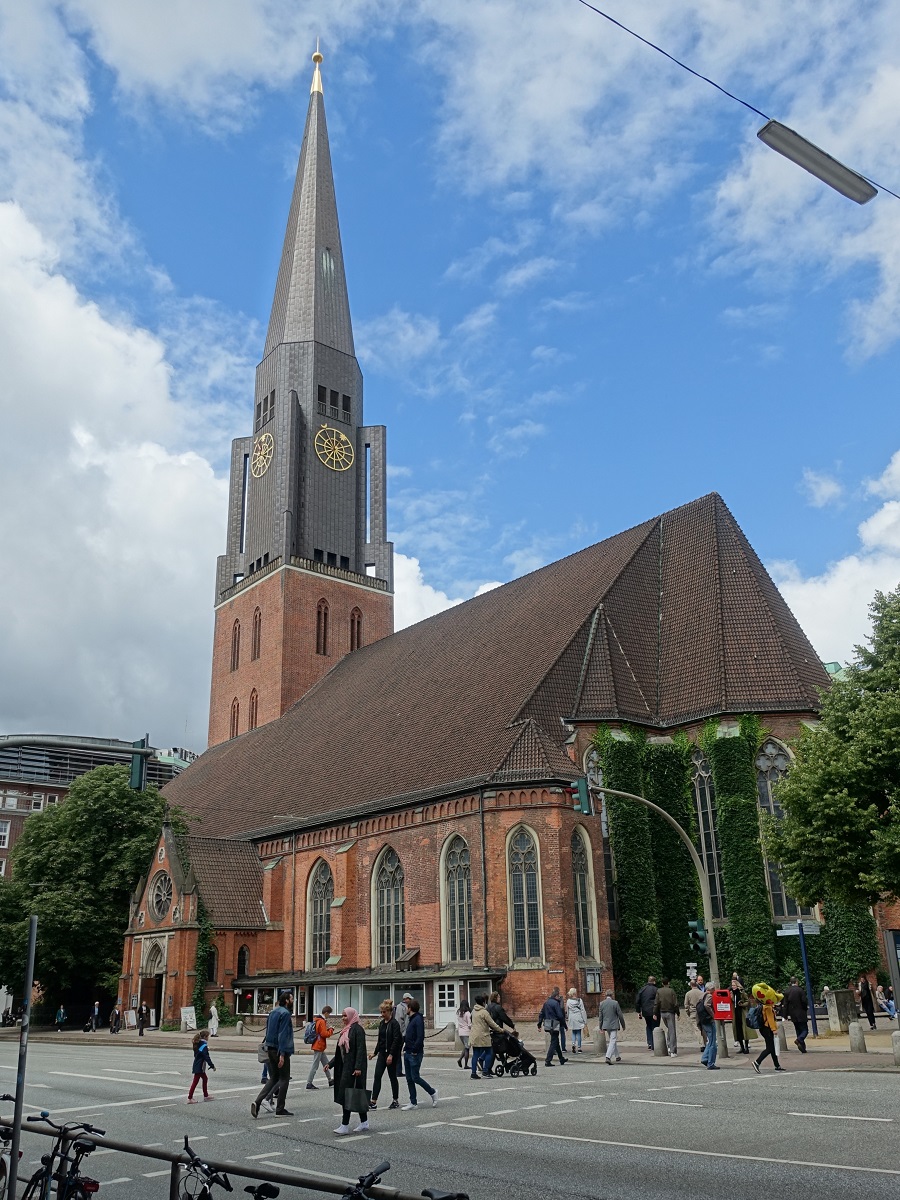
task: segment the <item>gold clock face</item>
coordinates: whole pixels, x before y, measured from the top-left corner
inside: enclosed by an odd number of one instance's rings
[[[318,431],[314,440],[315,449],[318,457],[328,468],[337,471],[345,471],[351,466],[354,460],[354,453],[352,444],[347,436],[342,432],[323,424]]]
[[[250,470],[253,477],[258,478],[265,474],[272,460],[274,452],[274,439],[270,433],[264,433],[256,439],[253,447],[250,465]]]

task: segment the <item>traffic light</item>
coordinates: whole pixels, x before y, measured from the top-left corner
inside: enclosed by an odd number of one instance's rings
[[[585,815],[591,815],[592,809],[590,796],[587,779],[584,776],[575,781],[572,785],[565,788],[565,792],[571,796],[575,810]]]
[[[147,773],[147,757],[142,754],[131,754],[130,787],[136,791],[144,791],[146,787]],[[145,735],[144,737],[132,743],[133,748],[137,750],[146,749],[149,745],[149,736]]]
[[[692,951],[700,958],[707,958],[709,954],[709,948],[707,934],[703,920],[697,919],[688,922],[690,934],[690,939]]]

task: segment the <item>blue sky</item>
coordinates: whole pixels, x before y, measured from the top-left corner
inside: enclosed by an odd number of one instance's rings
[[[0,0],[0,356],[6,367],[0,410],[8,466],[0,481],[6,573],[0,728],[138,736],[201,748],[205,742],[214,558],[224,547],[225,480],[229,439],[248,432],[253,369],[261,351],[305,113],[314,40],[321,33],[325,95],[357,346],[365,377],[367,421],[388,425],[390,531],[398,551],[398,618],[404,624],[708,491],[721,492],[824,658],[845,658],[865,632],[867,599],[900,578],[900,434],[897,419],[900,313],[900,202],[884,194],[860,209],[759,144],[759,120],[570,0],[323,3],[45,0],[24,7]],[[762,3],[752,16],[721,0],[639,1],[609,10],[849,163],[900,191],[900,31],[887,3]]]

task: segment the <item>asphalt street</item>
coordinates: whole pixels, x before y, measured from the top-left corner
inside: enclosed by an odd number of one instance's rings
[[[669,1062],[634,1053],[614,1067],[587,1056],[527,1078],[474,1081],[449,1058],[426,1058],[422,1073],[440,1093],[436,1107],[423,1095],[415,1112],[387,1111],[384,1091],[367,1135],[334,1136],[339,1114],[326,1087],[310,1093],[304,1087],[309,1058],[298,1056],[289,1101],[292,1118],[250,1117],[249,1105],[260,1085],[254,1055],[211,1048],[218,1070],[210,1079],[214,1103],[185,1104],[192,1056],[188,1050],[154,1048],[151,1040],[112,1044],[100,1033],[83,1045],[30,1045],[26,1113],[47,1109],[57,1120],[90,1119],[118,1139],[177,1151],[186,1132],[198,1152],[218,1160],[352,1178],[387,1158],[393,1166],[383,1182],[417,1195],[426,1186],[465,1191],[475,1200],[537,1200],[573,1197],[695,1199],[698,1194],[757,1196],[786,1193],[844,1200],[849,1188],[864,1188],[868,1198],[896,1197],[900,1188],[900,1127],[896,1077],[828,1067],[812,1071],[754,1074],[750,1068],[707,1073],[691,1056]],[[146,1200],[166,1196],[165,1164],[102,1149],[90,1158],[90,1172],[103,1183],[101,1195]],[[14,1090],[16,1045],[0,1043],[0,1092]],[[23,1175],[31,1174],[47,1141],[30,1134],[24,1139]],[[311,1195],[305,1190],[282,1188],[282,1197]],[[242,1194],[244,1181],[235,1180],[235,1194]]]

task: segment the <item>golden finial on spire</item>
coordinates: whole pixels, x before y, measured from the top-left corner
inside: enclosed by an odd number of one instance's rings
[[[320,65],[323,60],[323,56],[320,52],[319,47],[319,40],[317,37],[316,51],[312,56],[312,60],[315,64],[311,88],[311,94],[317,92],[321,94],[323,93],[322,83],[320,71]]]

